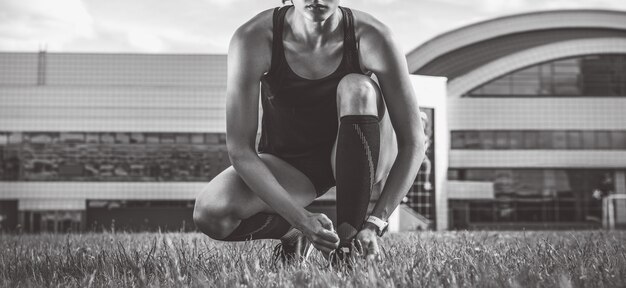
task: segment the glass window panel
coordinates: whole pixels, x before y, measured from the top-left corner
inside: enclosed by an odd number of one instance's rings
[[[552,63],[547,63],[545,64],[539,65],[540,75],[547,76],[553,75],[552,74]]]
[[[522,131],[510,131],[509,135],[510,137],[510,148],[513,149],[519,149],[523,148],[523,142],[524,140]]]
[[[517,75],[534,75],[535,79],[536,78],[540,71],[540,67],[537,65],[536,65],[518,71],[514,74]]]
[[[60,133],[60,141],[63,142],[82,143],[84,142],[84,134],[82,133]]]
[[[626,131],[612,131],[611,134],[611,148],[614,149],[626,149]]]
[[[189,143],[189,135],[187,134],[177,134],[176,137],[176,143]]]
[[[204,135],[199,133],[196,133],[191,135],[191,143],[196,144],[203,144],[204,142]]]
[[[113,133],[102,133],[101,136],[101,142],[104,143],[114,143],[115,141],[115,137]]]
[[[551,76],[549,75],[543,75],[545,76],[541,76],[540,82],[539,93],[541,95],[552,95],[553,93],[553,87],[552,83],[553,81]]]
[[[539,131],[538,140],[538,148],[541,149],[552,149],[553,147],[553,131]]]
[[[486,95],[508,95],[512,92],[509,85],[505,85],[495,84],[491,83],[483,87],[483,94]]]
[[[219,133],[218,136],[219,134],[220,143],[225,144],[226,142],[226,134],[224,133]]]
[[[451,141],[452,149],[461,149],[465,148],[463,138],[464,140],[464,132],[462,131],[452,131],[451,134]]]
[[[100,142],[99,137],[99,133],[87,133],[85,139],[86,142],[89,143],[98,143]]]
[[[569,74],[576,75],[580,73],[580,67],[577,65],[555,65],[554,68],[554,73],[557,74]]]
[[[494,204],[491,202],[477,202],[473,201],[469,203],[469,222],[493,222],[495,213],[494,208]]]
[[[539,149],[538,142],[539,135],[538,131],[524,131],[524,148],[529,149]]]
[[[509,138],[508,131],[496,131],[495,134],[495,144],[496,148],[501,149],[509,149]]]
[[[565,131],[554,131],[552,134],[553,138],[552,139],[552,148],[557,149],[567,149],[567,135]]]
[[[126,144],[130,143],[130,137],[129,133],[116,133],[116,143],[121,143]]]
[[[219,135],[215,133],[211,133],[206,135],[206,142],[210,144],[219,144],[220,141],[219,136]]]
[[[55,134],[57,133],[47,133],[43,132],[45,133],[27,133],[27,136],[30,143],[39,143],[43,144],[48,143],[56,143],[58,139],[58,135]]]
[[[481,145],[481,149],[494,149],[495,145],[494,132],[492,131],[480,131],[479,134]]]
[[[463,180],[474,181],[493,181],[494,179],[494,170],[490,169],[466,169],[465,174],[465,179]]]
[[[611,145],[610,133],[607,131],[596,131],[596,148],[599,149],[610,149]]]
[[[146,143],[149,143],[153,144],[161,142],[160,141],[160,135],[156,133],[148,133],[145,135],[146,141]]]
[[[574,76],[557,76],[553,78],[553,84],[554,94],[557,95],[573,96],[580,95],[580,90],[578,86],[578,81],[577,76],[573,75]]]
[[[582,149],[583,147],[582,140],[582,136],[580,131],[568,131],[567,134],[568,149]]]
[[[537,83],[514,83],[512,87],[512,94],[515,95],[539,95],[541,89],[539,81],[535,82]]]
[[[162,134],[161,135],[161,143],[170,144],[176,143],[175,142],[175,138],[174,134],[166,133]]]
[[[0,145],[6,145],[8,142],[8,136],[6,134],[2,133],[0,133]]]
[[[586,149],[595,149],[595,135],[594,131],[584,131],[582,132],[583,144],[583,148]]]
[[[459,170],[457,169],[449,169],[448,172],[448,180],[459,180]]]
[[[145,138],[143,133],[131,133],[130,136],[130,142],[133,143],[144,143],[145,139],[143,138]]]
[[[480,149],[480,142],[479,133],[476,131],[465,131],[464,134],[465,138],[464,139],[465,148],[468,149]]]
[[[11,132],[9,135],[9,140],[8,138],[9,143],[13,143],[17,144],[18,143],[22,143],[22,132]]]

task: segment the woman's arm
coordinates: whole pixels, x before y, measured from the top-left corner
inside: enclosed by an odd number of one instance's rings
[[[371,214],[382,219],[387,219],[399,204],[413,183],[423,160],[425,156],[425,137],[423,125],[420,115],[419,106],[409,76],[408,68],[405,56],[398,48],[389,29],[369,15],[371,19],[363,26],[360,41],[362,60],[365,67],[376,74],[387,106],[391,122],[396,133],[398,148],[398,155],[388,175],[387,180],[379,198]]]
[[[336,247],[337,238],[335,234],[324,228],[332,229],[332,223],[325,215],[310,213],[303,208],[298,206],[295,201],[290,195],[279,183],[276,178],[261,160],[256,151],[255,142],[258,125],[259,87],[261,77],[269,68],[271,61],[271,37],[271,28],[268,35],[267,31],[258,27],[272,27],[268,25],[259,25],[254,19],[244,25],[235,32],[230,44],[228,56],[228,62],[226,112],[226,130],[227,146],[230,160],[235,170],[252,191],[292,225],[303,232],[320,250],[328,250]]]

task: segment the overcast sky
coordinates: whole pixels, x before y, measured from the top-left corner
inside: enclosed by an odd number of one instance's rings
[[[37,51],[45,45],[49,52],[109,52],[226,54],[229,40],[235,29],[260,11],[280,5],[280,0],[176,0],[0,0],[0,51]],[[581,8],[626,10],[626,1],[622,0],[341,0],[341,5],[370,13],[390,27],[403,50],[407,52],[436,35],[468,24],[501,16],[531,11]]]

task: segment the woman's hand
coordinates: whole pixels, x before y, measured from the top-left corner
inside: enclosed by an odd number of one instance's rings
[[[355,239],[360,243],[362,250],[363,255],[369,260],[376,260],[380,259],[380,250],[378,244],[378,236],[374,229],[367,228],[367,224],[362,230],[358,232]]]
[[[317,249],[321,251],[322,253],[327,254],[338,248],[339,242],[339,238],[333,228],[333,223],[325,214],[319,213],[308,213],[306,217],[298,223],[297,229],[301,231],[313,245]]]

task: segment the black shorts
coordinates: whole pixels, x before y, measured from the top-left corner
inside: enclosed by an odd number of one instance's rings
[[[312,183],[316,192],[316,197],[319,197],[326,193],[332,187],[336,186],[335,178],[332,169],[330,155],[318,155],[303,157],[283,157],[271,153],[261,152],[262,155],[264,153],[273,155],[285,161],[303,173]]]

